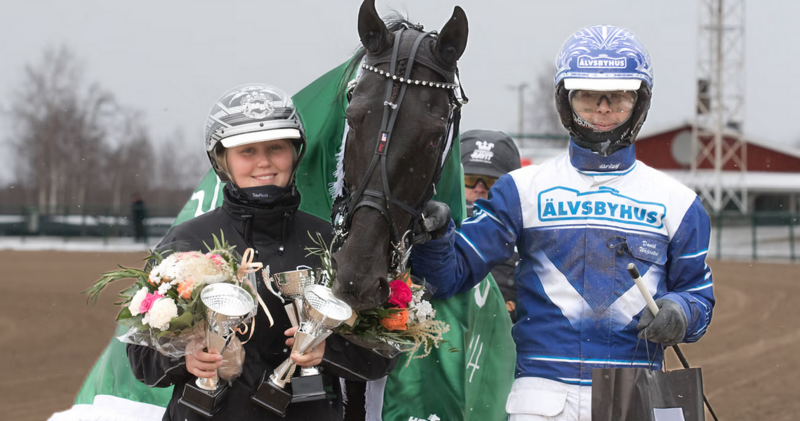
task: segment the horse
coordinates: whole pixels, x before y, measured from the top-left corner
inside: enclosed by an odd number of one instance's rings
[[[464,10],[456,6],[451,17],[439,32],[424,32],[422,27],[401,19],[386,24],[376,12],[374,0],[365,0],[361,5],[358,18],[358,32],[363,47],[350,63],[360,74],[348,90],[349,105],[346,110],[347,133],[342,146],[342,167],[338,179],[339,191],[332,208],[332,220],[338,241],[334,248],[332,263],[337,273],[333,293],[356,310],[373,308],[386,302],[390,294],[389,281],[404,271],[411,245],[423,236],[418,227],[423,216],[421,210],[435,193],[435,187],[457,131],[461,105],[467,102],[458,80],[457,62],[465,50],[468,36],[468,23]]]

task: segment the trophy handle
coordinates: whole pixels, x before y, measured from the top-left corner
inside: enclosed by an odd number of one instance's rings
[[[285,303],[285,301],[281,294],[275,291],[272,285],[274,279],[270,276],[269,278],[264,278],[264,282],[271,293],[280,299],[282,303]]]

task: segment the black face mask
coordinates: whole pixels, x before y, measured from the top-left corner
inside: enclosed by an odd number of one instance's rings
[[[287,195],[293,195],[295,191],[294,185],[287,187],[283,187],[272,185],[244,188],[240,188],[233,183],[228,183],[230,190],[232,196],[242,203],[262,207],[268,207],[274,204]]]

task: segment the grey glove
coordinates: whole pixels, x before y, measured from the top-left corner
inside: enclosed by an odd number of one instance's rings
[[[438,239],[445,235],[451,218],[451,212],[449,206],[442,202],[431,200],[424,206],[422,213],[424,218],[420,224],[424,232],[427,233],[425,241],[433,239]]]
[[[688,324],[687,317],[679,304],[669,299],[658,299],[655,302],[659,309],[658,315],[654,317],[652,311],[646,306],[637,325],[639,332],[639,338],[644,339],[661,344],[665,346],[672,346],[681,342],[684,338]]]

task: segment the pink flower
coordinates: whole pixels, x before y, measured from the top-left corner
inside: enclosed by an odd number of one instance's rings
[[[221,255],[217,254],[213,254],[213,255],[206,254],[206,258],[207,256],[214,264],[218,266],[222,266],[225,262]]]
[[[154,294],[148,293],[144,299],[141,304],[139,309],[139,313],[145,313],[149,311],[153,305],[159,298],[163,298],[163,296],[157,293]]]
[[[406,308],[408,303],[412,300],[412,292],[408,285],[400,279],[398,279],[389,283],[391,291],[389,302],[390,303],[402,308]]]

